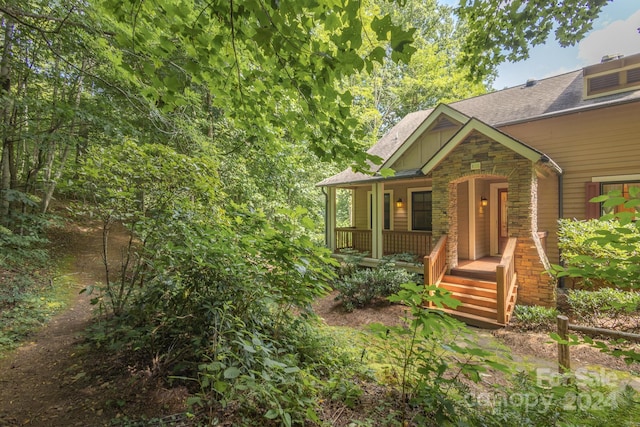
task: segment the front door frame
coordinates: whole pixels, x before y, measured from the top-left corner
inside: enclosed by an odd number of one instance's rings
[[[490,252],[491,256],[495,256],[499,255],[498,230],[499,223],[498,214],[498,189],[508,189],[508,182],[501,182],[499,183],[494,183],[490,184]]]

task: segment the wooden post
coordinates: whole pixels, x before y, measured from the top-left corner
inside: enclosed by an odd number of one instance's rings
[[[325,214],[326,216],[326,245],[332,252],[336,252],[338,246],[337,242],[336,229],[336,207],[337,191],[335,187],[327,187],[327,204],[326,208],[327,210]]]
[[[425,286],[429,286],[433,284],[435,280],[433,277],[433,269],[431,257],[428,255],[423,258],[424,268],[424,274]],[[429,308],[433,308],[433,303],[429,299],[427,307]],[[430,290],[430,295],[434,294]]]
[[[372,217],[371,232],[371,257],[375,259],[379,259],[383,257],[383,239],[384,217],[384,184],[381,182],[375,182],[372,186],[372,209],[371,213]]]
[[[570,352],[568,344],[558,343],[558,352],[559,372],[564,373],[570,370]],[[557,324],[558,334],[562,340],[568,340],[568,316],[558,315],[557,318]]]
[[[498,265],[496,268],[496,276],[497,284],[496,288],[497,308],[497,317],[496,321],[500,324],[506,324],[506,290],[507,284],[505,281],[506,276],[505,271],[506,267],[503,265]]]

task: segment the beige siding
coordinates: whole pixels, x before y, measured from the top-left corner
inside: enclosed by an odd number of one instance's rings
[[[458,259],[466,260],[470,258],[469,243],[469,223],[466,219],[469,215],[469,202],[468,198],[469,186],[469,182],[465,181],[460,183],[457,187],[458,195],[457,194],[458,220]]]
[[[358,229],[368,229],[368,224],[369,220],[368,215],[368,202],[367,197],[371,187],[358,187],[354,192],[354,226]]]
[[[559,255],[557,245],[557,234],[558,204],[558,178],[555,176],[545,178],[539,178],[538,183],[538,232],[547,232],[545,249],[549,262],[557,264],[559,261]]]
[[[393,197],[393,202],[392,207],[394,220],[393,223],[393,230],[398,231],[407,231],[409,222],[408,216],[410,215],[409,209],[410,205],[409,200],[409,189],[416,188],[431,187],[431,179],[422,179],[417,179],[410,182],[397,182],[391,181],[385,185],[385,191],[392,191]],[[394,205],[398,198],[402,198],[404,207],[398,208]]]
[[[476,192],[475,190],[476,200],[473,201],[474,205],[475,221],[476,225],[475,236],[476,236],[475,241],[476,259],[490,255],[490,206],[482,208],[482,212],[480,212],[480,198],[483,196],[489,199],[489,195],[490,191],[489,186],[489,182],[485,180],[476,180]]]
[[[640,158],[637,154],[640,143],[640,109],[636,103],[614,107],[604,110],[595,110],[505,127],[500,130],[542,151],[554,160],[564,170],[564,217],[583,219],[585,215],[585,183],[597,176],[636,174],[640,173]]]
[[[413,144],[391,167],[395,170],[401,170],[416,169],[421,167],[454,135],[458,128],[451,128],[439,131],[430,131],[419,137]]]

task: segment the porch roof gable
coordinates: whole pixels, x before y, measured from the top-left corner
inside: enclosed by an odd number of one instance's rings
[[[498,143],[508,148],[534,163],[540,163],[545,165],[557,173],[562,173],[562,169],[548,156],[542,152],[524,143],[489,125],[476,118],[470,118],[460,130],[441,147],[421,169],[422,173],[426,174],[432,171],[451,151],[468,137],[472,132],[476,131],[484,135]]]
[[[376,144],[367,151],[367,153],[378,156],[383,159],[383,163],[386,164],[386,160],[402,145],[411,137],[415,134],[415,130],[429,118],[433,110],[425,110],[411,113],[406,116],[386,133]],[[345,184],[354,184],[371,181],[375,181],[381,179],[381,175],[376,175],[382,168],[384,164],[376,165],[369,162],[370,173],[355,172],[350,168],[346,169],[339,173],[323,180],[316,186],[333,186]]]
[[[408,138],[387,158],[385,160],[379,169],[387,168],[391,168],[396,161],[432,126],[438,119],[444,115],[458,122],[462,125],[469,120],[469,117],[447,105],[441,103],[435,108],[429,114],[419,126],[415,128]]]

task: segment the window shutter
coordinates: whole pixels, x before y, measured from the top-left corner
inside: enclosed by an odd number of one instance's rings
[[[589,200],[600,195],[600,183],[596,182],[587,182],[585,186],[585,219],[596,219],[601,216],[600,203],[593,203]]]

